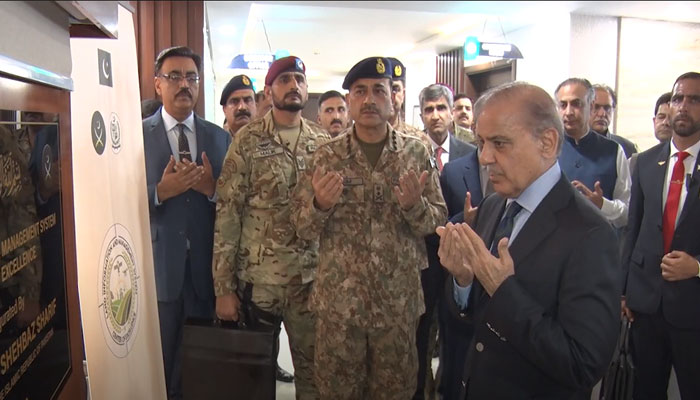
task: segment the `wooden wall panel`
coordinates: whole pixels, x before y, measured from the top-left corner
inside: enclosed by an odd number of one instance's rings
[[[204,41],[203,31],[204,21],[204,1],[139,1],[131,3],[136,7],[135,19],[140,88],[141,99],[156,98],[154,83],[155,72],[154,67],[155,58],[161,50],[174,46],[188,46],[196,53],[203,57]],[[200,70],[201,77],[200,84],[200,96],[194,111],[200,116],[204,116],[204,96],[201,90],[205,86],[204,82],[206,78]]]
[[[464,81],[464,71],[463,49],[460,47],[449,51],[439,54],[437,58],[436,78],[436,82],[447,85],[453,89],[454,94],[464,92],[465,88]]]

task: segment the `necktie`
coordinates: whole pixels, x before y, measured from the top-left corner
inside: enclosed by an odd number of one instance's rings
[[[439,172],[442,172],[443,168],[443,164],[441,158],[442,155],[444,151],[444,149],[440,146],[441,147],[436,148],[435,153],[436,161],[438,166]]]
[[[501,220],[495,234],[491,247],[491,252],[493,256],[498,256],[498,244],[502,238],[506,237],[510,237],[512,233],[514,221],[515,216],[522,210],[522,206],[515,201],[513,201],[508,207],[503,218]]]
[[[690,154],[684,151],[677,153],[678,157],[673,169],[671,179],[669,186],[666,204],[664,209],[662,231],[663,229],[664,252],[667,253],[670,251],[671,243],[673,237],[678,210],[680,197],[685,174],[684,159]]]
[[[188,141],[184,131],[186,125],[182,124],[176,124],[179,131],[178,142],[178,149],[180,160],[181,163],[185,159],[191,162],[192,160]]]

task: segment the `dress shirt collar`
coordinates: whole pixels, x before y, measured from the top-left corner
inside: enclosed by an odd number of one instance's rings
[[[688,148],[683,151],[687,152],[693,159],[693,160],[697,160],[698,154],[700,151],[700,140]],[[670,158],[675,155],[680,151],[675,145],[675,144],[672,139],[670,142],[670,151],[669,158]]]
[[[517,201],[520,205],[530,213],[533,213],[534,211],[544,198],[551,190],[559,180],[561,176],[561,170],[557,161],[554,164],[531,184],[515,199],[508,199],[507,204],[508,205],[513,201]]]
[[[442,147],[445,153],[449,154],[450,142],[450,136],[449,132],[444,142],[440,145],[435,142],[429,134],[428,135],[426,130],[426,135],[428,138],[432,146],[433,154],[438,147]]]
[[[174,128],[177,124],[181,123],[185,125],[191,132],[195,133],[194,124],[194,114],[192,111],[190,114],[184,121],[180,122],[170,115],[165,109],[165,107],[161,107],[162,113],[162,117],[164,124],[164,126],[167,133]]]

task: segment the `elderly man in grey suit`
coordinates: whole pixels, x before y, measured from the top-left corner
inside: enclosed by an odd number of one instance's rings
[[[174,47],[163,50],[157,57],[155,87],[163,102],[163,107],[152,116],[143,121],[144,143],[150,221],[161,336],[168,399],[182,399],[181,385],[182,329],[186,317],[213,317],[215,301],[211,269],[215,211],[215,184],[220,172],[223,160],[231,140],[225,131],[195,115],[193,110],[198,98],[201,58],[186,47]]]

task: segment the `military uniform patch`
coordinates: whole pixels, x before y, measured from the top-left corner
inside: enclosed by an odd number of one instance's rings
[[[297,164],[298,170],[302,171],[306,169],[306,165],[305,160],[303,156],[297,156]]]
[[[283,148],[279,146],[273,148],[264,150],[260,150],[253,153],[252,157],[255,159],[263,158],[275,155],[283,154],[284,152]]]
[[[308,144],[306,147],[307,154],[308,153],[314,153],[316,151],[317,147],[315,144]]]
[[[383,203],[385,202],[384,193],[384,189],[383,185],[376,183],[378,184],[374,184],[374,202],[379,203]]]
[[[360,177],[344,177],[343,180],[343,185],[347,187],[350,186],[359,186],[363,185],[363,179]]]

